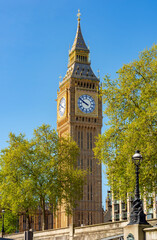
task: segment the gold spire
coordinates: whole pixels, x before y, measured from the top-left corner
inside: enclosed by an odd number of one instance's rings
[[[71,50],[69,54],[75,50],[81,50],[86,51],[90,52],[89,51],[85,43],[81,32],[80,19],[81,14],[79,8],[78,11],[78,15],[77,13],[78,18],[78,22],[76,35],[74,41],[73,45],[72,46]]]
[[[80,21],[80,15],[81,17],[80,9],[78,9],[78,15],[77,13],[78,21],[79,23]]]

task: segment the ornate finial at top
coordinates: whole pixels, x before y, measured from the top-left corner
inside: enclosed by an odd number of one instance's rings
[[[61,74],[59,77],[59,78],[61,82],[62,77]]]
[[[88,48],[90,51],[89,40],[88,42]]]
[[[100,70],[99,69],[97,70],[98,74],[98,79],[100,79]]]
[[[77,13],[78,21],[79,23],[80,21],[80,15],[81,17],[80,9],[78,9],[78,15]]]
[[[78,8],[78,13],[77,15],[78,19],[77,30],[73,45],[72,46],[70,53],[71,53],[75,50],[77,49],[78,50],[88,51],[89,53],[89,51],[84,41],[81,30],[80,22],[80,18],[81,14],[79,9]]]
[[[60,81],[59,82],[59,87],[61,84],[62,78],[61,74],[59,77]]]

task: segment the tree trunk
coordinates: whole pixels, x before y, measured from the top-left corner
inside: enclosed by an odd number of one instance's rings
[[[46,229],[45,218],[45,200],[43,197],[42,202],[42,230],[45,230]]]
[[[28,209],[26,212],[26,216],[28,224],[28,230],[32,229],[31,228],[31,220],[29,216]]]

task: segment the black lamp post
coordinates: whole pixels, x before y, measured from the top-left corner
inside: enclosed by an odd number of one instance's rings
[[[5,210],[3,208],[2,213],[2,239],[3,237],[5,232],[4,229],[4,216]]]
[[[135,165],[136,171],[136,183],[135,196],[135,200],[133,202],[133,207],[132,211],[130,215],[130,221],[129,225],[136,224],[148,224],[148,222],[146,220],[146,216],[143,211],[143,207],[142,202],[140,198],[139,187],[139,169],[140,163],[142,160],[142,155],[141,155],[139,150],[137,150],[133,156],[132,159]]]

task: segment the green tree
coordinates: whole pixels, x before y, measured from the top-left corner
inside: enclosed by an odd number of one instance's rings
[[[106,174],[108,179],[108,183],[113,191],[116,197],[125,199],[127,193],[133,193],[135,185],[135,170],[132,161],[132,156],[137,149],[141,151],[143,158],[140,169],[140,188],[142,194],[146,194],[155,190],[157,190],[157,45],[154,45],[151,49],[145,50],[139,55],[139,59],[129,64],[125,64],[118,72],[118,78],[112,81],[108,75],[104,79],[101,94],[105,108],[104,114],[108,117],[107,129],[104,133],[98,137],[94,151],[96,157],[106,165]]]
[[[9,138],[8,144],[9,144],[8,148],[2,150],[0,157],[0,169],[1,167],[0,176],[0,187],[1,207],[6,210],[10,210],[12,213],[16,215],[24,213],[26,214],[28,221],[29,229],[30,227],[29,214],[33,214],[34,210],[38,207],[38,199],[35,198],[35,190],[33,180],[29,174],[29,170],[31,167],[30,161],[32,160],[31,156],[33,152],[32,149],[32,144],[27,140],[26,140],[24,135],[20,134],[16,137],[15,134],[10,133]]]
[[[69,138],[59,138],[55,130],[51,130],[50,125],[43,125],[35,130],[33,138],[29,141],[21,134],[17,136],[10,134],[9,147],[3,150],[2,151],[0,160],[1,172],[1,184],[0,188],[1,198],[1,207],[9,209],[15,214],[20,214],[25,213],[28,219],[29,227],[30,228],[29,216],[33,214],[35,210],[40,206],[42,210],[43,224],[42,229],[45,229],[45,206],[48,202],[53,208],[54,213],[60,204],[64,204],[67,213],[71,213],[77,199],[81,197],[83,183],[84,183],[85,172],[76,168],[75,168],[77,157],[79,153],[79,149],[76,143]]]
[[[7,210],[6,210],[4,214],[4,230],[7,234],[8,233],[18,232],[19,228],[19,220],[17,215],[12,213],[11,211]],[[2,216],[1,214],[0,223],[0,229],[2,229]]]

